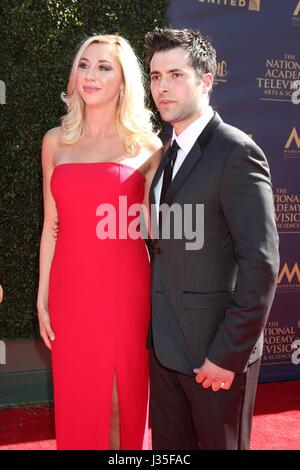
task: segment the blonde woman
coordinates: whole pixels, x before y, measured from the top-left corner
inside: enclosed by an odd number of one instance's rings
[[[150,269],[148,253],[143,238],[131,235],[127,229],[136,219],[124,213],[125,200],[128,208],[147,202],[150,184],[159,162],[161,143],[153,132],[150,111],[146,108],[141,68],[133,51],[126,39],[116,35],[91,36],[79,48],[72,67],[67,92],[63,97],[68,109],[60,127],[48,131],[43,140],[42,155],[44,205],[44,222],[40,248],[40,275],[37,305],[41,335],[46,345],[52,351],[57,449],[142,449],[147,432],[148,376],[148,354],[146,340],[150,314]],[[59,230],[57,240],[53,238],[53,220],[59,218]]]

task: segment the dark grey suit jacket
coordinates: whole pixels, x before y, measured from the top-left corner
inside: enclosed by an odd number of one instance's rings
[[[262,354],[263,332],[274,296],[279,265],[278,236],[275,223],[273,197],[268,163],[262,150],[243,132],[224,123],[216,113],[199,137],[174,178],[167,192],[166,199],[167,204],[204,204],[204,247],[196,251],[187,251],[184,244],[191,240],[172,238],[168,240],[156,239],[155,256],[152,268],[152,331],[154,348],[159,361],[166,367],[193,376],[193,369],[202,365],[205,357],[222,368],[241,373]],[[155,204],[154,190],[163,170],[163,159],[154,177],[150,191],[150,203]]]

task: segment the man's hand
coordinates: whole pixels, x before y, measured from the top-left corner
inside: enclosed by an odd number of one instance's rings
[[[56,242],[57,239],[57,237],[59,230],[59,221],[58,217],[55,217],[54,221],[53,230],[53,236]]]
[[[194,369],[194,373],[197,374],[195,379],[197,383],[201,384],[205,388],[211,387],[213,391],[218,392],[220,389],[229,390],[236,374],[233,371],[227,370],[220,367],[210,361],[206,358],[202,366],[198,369]]]

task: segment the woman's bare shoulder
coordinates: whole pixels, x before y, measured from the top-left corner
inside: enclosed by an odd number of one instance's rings
[[[43,147],[44,145],[53,147],[54,146],[58,146],[62,132],[62,131],[61,127],[56,127],[51,129],[46,132],[43,138]]]
[[[158,136],[155,136],[151,142],[149,142],[148,150],[149,152],[149,159],[150,167],[156,169],[160,162],[163,148],[163,146],[162,142]]]
[[[154,135],[152,139],[149,142],[148,147],[151,154],[154,154],[159,151],[162,150],[163,145],[161,139],[156,135]]]
[[[62,131],[60,127],[56,127],[47,131],[43,138],[42,147],[42,162],[46,167],[50,168],[54,166],[55,158],[57,152],[60,144],[60,139]]]

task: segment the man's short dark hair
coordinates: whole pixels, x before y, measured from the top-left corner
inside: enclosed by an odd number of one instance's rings
[[[149,66],[153,56],[156,52],[167,51],[175,48],[180,47],[188,51],[190,64],[194,69],[198,77],[202,79],[204,73],[210,73],[215,76],[217,67],[216,60],[216,52],[208,38],[204,36],[199,32],[191,29],[184,29],[180,30],[168,28],[155,28],[152,32],[148,32],[145,37],[146,61]]]

